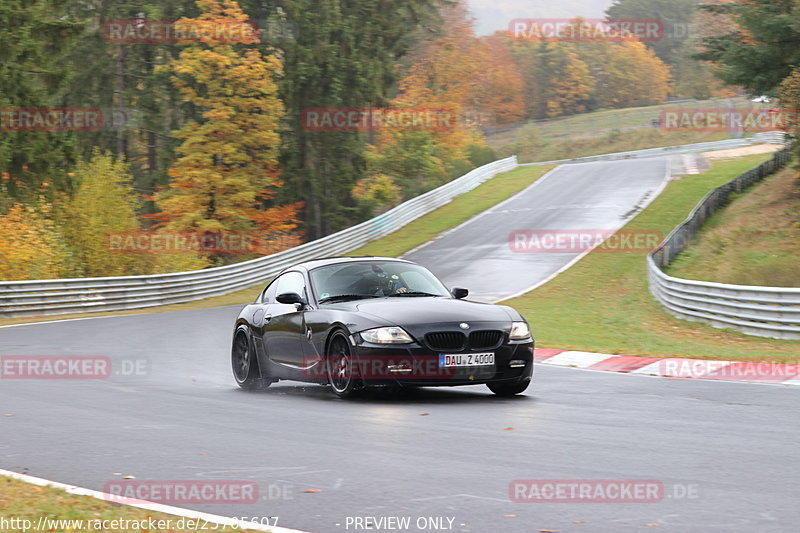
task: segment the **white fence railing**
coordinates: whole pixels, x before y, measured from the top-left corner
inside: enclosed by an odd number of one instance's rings
[[[788,134],[782,131],[768,131],[766,132],[759,132],[754,134],[750,139],[751,143],[785,144],[787,140]]]
[[[667,311],[682,319],[705,322],[715,327],[735,329],[750,335],[787,339],[800,339],[800,288],[745,286],[683,279],[667,275],[661,269],[671,263],[697,233],[710,215],[727,203],[731,193],[739,192],[785,165],[790,160],[790,148],[775,153],[771,160],[765,162],[712,191],[693,209],[688,218],[671,232],[657,249],[647,257],[650,291]]]
[[[390,233],[449,202],[456,196],[471,190],[499,173],[517,168],[516,155],[480,167],[440,187],[407,201],[376,217],[336,233],[278,253],[236,264],[195,271],[153,275],[20,281],[0,281],[0,317],[14,317],[125,310],[185,302],[228,293],[266,281],[288,266],[310,259],[343,254]]]

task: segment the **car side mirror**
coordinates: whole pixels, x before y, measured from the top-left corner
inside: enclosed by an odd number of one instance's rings
[[[456,287],[451,290],[451,295],[456,299],[462,299],[466,297],[469,293],[468,289],[464,288],[460,288]]]
[[[276,302],[284,304],[297,304],[299,309],[307,305],[307,301],[303,297],[296,293],[291,292],[289,293],[285,293],[279,294],[276,298]]]

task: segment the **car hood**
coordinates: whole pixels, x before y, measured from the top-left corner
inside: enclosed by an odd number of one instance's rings
[[[507,307],[498,305],[445,298],[410,297],[373,300],[359,300],[352,303],[359,313],[369,314],[387,325],[410,326],[420,324],[475,322],[509,322],[519,319],[517,314]]]

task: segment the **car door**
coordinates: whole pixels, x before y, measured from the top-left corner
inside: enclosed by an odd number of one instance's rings
[[[307,328],[304,318],[305,311],[297,308],[296,304],[286,304],[278,303],[275,299],[279,294],[294,292],[307,299],[307,294],[305,278],[303,273],[292,271],[283,274],[275,280],[276,287],[274,293],[270,291],[271,300],[265,310],[263,334],[263,340],[267,357],[275,363],[297,367],[302,365],[308,343],[307,334]]]

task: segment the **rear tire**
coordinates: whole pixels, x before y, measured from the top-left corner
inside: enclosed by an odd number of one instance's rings
[[[487,386],[495,395],[502,397],[510,397],[522,393],[527,389],[531,382],[530,380],[510,384],[500,383],[488,383]]]
[[[233,373],[235,379],[240,388],[247,390],[262,390],[267,388],[271,384],[271,380],[266,380],[262,378],[258,363],[257,357],[252,347],[246,328],[243,326],[236,330],[232,346],[231,360]]]
[[[357,372],[356,367],[353,363],[352,348],[346,335],[342,331],[338,331],[333,334],[328,344],[327,354],[325,359],[328,381],[335,394],[341,398],[349,398],[354,396],[362,390],[363,386]]]

